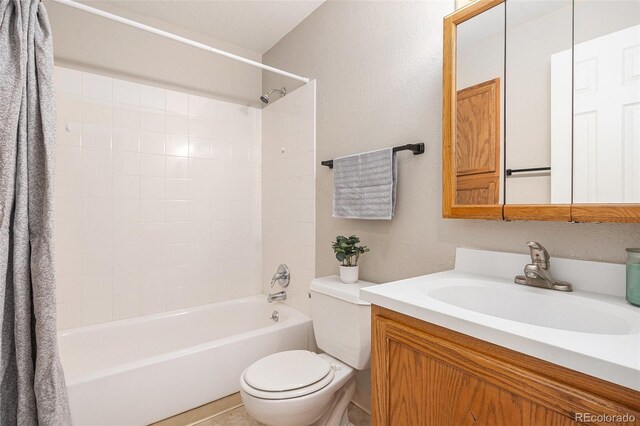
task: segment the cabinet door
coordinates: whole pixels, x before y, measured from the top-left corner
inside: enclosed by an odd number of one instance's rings
[[[580,425],[580,413],[635,416],[635,421],[609,424],[640,424],[640,394],[630,390],[448,330],[374,306],[372,310],[373,317],[372,374],[372,419],[374,425],[452,425],[522,426],[556,425]]]
[[[573,203],[640,203],[640,5],[637,0],[617,1],[614,6],[606,2],[581,1],[575,3],[575,41],[573,57],[574,83],[573,112],[574,116],[573,185]]]
[[[572,0],[539,1],[535,0],[509,0],[506,5],[505,120],[505,191],[505,205],[537,205],[560,204],[566,205],[565,221],[569,219],[571,196],[571,92],[572,76],[571,67],[554,68],[558,56],[571,55],[572,39]],[[570,60],[561,62],[570,65]]]
[[[389,358],[389,416],[387,425],[490,425],[494,426],[531,425],[579,425],[573,419],[477,377],[462,369],[457,368],[449,364],[444,360],[424,354],[409,345],[390,339],[388,348]]]

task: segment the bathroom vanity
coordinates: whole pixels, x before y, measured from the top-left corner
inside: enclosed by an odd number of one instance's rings
[[[609,424],[640,424],[640,393],[572,370],[455,332],[378,306],[372,306],[372,422],[376,425],[476,425],[576,425],[582,423],[581,413],[605,414],[621,420],[635,416],[636,422],[610,420]]]
[[[569,293],[514,284],[513,278],[530,258],[525,255],[458,249],[454,270],[361,289],[361,297],[372,303],[372,399],[373,424],[451,425],[570,425],[587,423],[604,424],[640,424],[640,310],[627,303],[621,294],[624,266],[611,264],[560,259],[553,259],[554,273],[558,279],[573,281],[575,291]]]

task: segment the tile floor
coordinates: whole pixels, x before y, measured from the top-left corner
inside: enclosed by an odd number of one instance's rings
[[[261,424],[254,420],[247,412],[244,406],[241,406],[230,411],[199,423],[193,426],[260,426]],[[370,426],[370,416],[365,412],[353,404],[350,404],[348,414],[350,422],[355,426]]]

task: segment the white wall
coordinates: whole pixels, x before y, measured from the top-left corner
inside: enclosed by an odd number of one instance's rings
[[[286,303],[310,316],[310,300],[308,296],[309,285],[315,274],[315,144],[316,84],[312,81],[271,104],[262,110],[262,219],[262,242],[263,246],[262,279],[264,293],[281,291],[277,283],[273,289],[269,288],[269,283],[279,264],[284,263],[289,266],[291,273],[291,282],[287,290],[287,299]]]
[[[58,145],[56,155],[55,230],[59,328],[74,327],[201,304],[260,292],[260,110],[89,73],[56,67]]]

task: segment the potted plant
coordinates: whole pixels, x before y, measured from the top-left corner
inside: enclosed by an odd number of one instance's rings
[[[332,245],[336,258],[341,263],[340,268],[340,277],[343,282],[349,284],[357,282],[359,273],[358,261],[361,254],[371,251],[365,246],[360,246],[356,245],[361,242],[357,236],[353,235],[349,237],[341,236],[337,236]]]

